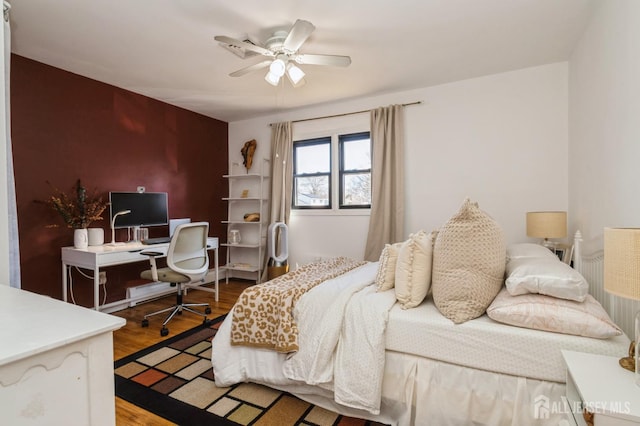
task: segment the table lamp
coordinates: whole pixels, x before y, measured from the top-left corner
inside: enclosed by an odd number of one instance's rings
[[[526,233],[528,237],[539,238],[543,238],[542,245],[550,249],[555,251],[555,243],[549,241],[550,238],[565,238],[567,235],[567,213],[564,211],[540,211],[536,212],[526,212]]]
[[[635,300],[640,300],[640,228],[605,228],[604,233],[604,290],[613,295]],[[635,378],[636,385],[640,386],[640,377],[637,344],[639,340],[640,324],[640,310],[635,315],[634,339],[629,350],[629,356],[620,360],[620,366],[635,372]]]
[[[115,242],[115,223],[116,219],[119,215],[123,215],[131,213],[131,210],[124,210],[117,212],[113,217],[111,221],[111,229],[112,237],[110,245],[114,246],[119,244]]]

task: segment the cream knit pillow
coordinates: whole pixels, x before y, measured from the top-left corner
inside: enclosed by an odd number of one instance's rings
[[[399,250],[403,243],[398,243],[394,244],[386,244],[380,256],[378,268],[375,280],[376,288],[377,292],[389,290],[395,286],[395,276],[396,266]]]
[[[466,199],[458,213],[451,217],[440,231],[434,245],[433,260],[432,288],[434,303],[442,314],[457,324],[483,315],[504,284],[504,277],[506,261],[506,245],[503,233],[499,225],[488,215],[479,208],[478,204]]]
[[[424,231],[419,231],[418,233],[412,234],[408,240],[402,244],[399,251],[395,274],[395,286],[396,298],[403,309],[413,308],[421,304],[428,292],[431,284],[431,275],[433,244],[433,233],[428,234]]]

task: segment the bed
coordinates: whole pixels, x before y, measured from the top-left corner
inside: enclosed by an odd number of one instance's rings
[[[405,309],[397,302],[394,289],[377,291],[374,283],[380,268],[379,262],[367,262],[312,287],[297,300],[293,313],[298,329],[297,350],[284,352],[254,345],[232,344],[233,311],[226,317],[212,343],[212,363],[217,386],[227,386],[247,380],[291,393],[307,401],[339,413],[392,425],[465,425],[469,424],[500,425],[558,424],[566,415],[561,399],[565,392],[565,369],[561,354],[562,349],[616,356],[626,356],[630,341],[624,333],[605,338],[594,338],[508,325],[491,318],[485,314],[457,325],[439,311],[431,293],[415,307]],[[592,267],[594,257],[583,256],[576,238],[576,264]],[[541,402],[547,409],[539,412]]]

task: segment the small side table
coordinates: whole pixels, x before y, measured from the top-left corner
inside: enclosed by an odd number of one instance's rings
[[[619,358],[615,357],[563,350],[562,354],[567,367],[566,388],[566,402],[567,418],[572,425],[617,426],[636,425],[640,424],[640,387],[635,384],[635,374],[619,366]]]

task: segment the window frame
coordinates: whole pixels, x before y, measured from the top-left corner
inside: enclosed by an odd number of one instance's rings
[[[350,205],[342,203],[344,191],[344,175],[353,174],[372,173],[373,159],[373,151],[371,143],[370,131],[353,129],[349,131],[343,128],[342,131],[335,131],[328,134],[322,130],[309,137],[293,141],[292,152],[293,165],[292,172],[291,210],[298,213],[340,215],[362,214],[366,215],[370,214],[371,204]],[[328,176],[328,205],[318,206],[308,205],[296,206],[297,195],[297,178],[314,176]],[[297,173],[297,164],[298,148],[306,146],[318,145],[329,143],[329,173]],[[343,142],[349,142],[365,138],[370,140],[371,169],[362,169],[344,170],[344,163]]]
[[[371,180],[373,159],[372,156],[372,147],[370,135],[369,131],[354,133],[338,135],[339,162],[338,173],[339,190],[338,193],[338,205],[339,209],[371,209],[371,203],[365,204],[344,204],[344,198],[345,192],[344,177],[347,175],[353,175],[367,173],[369,174]],[[367,169],[345,169],[345,158],[344,151],[345,143],[362,140],[365,139],[369,139],[370,167]],[[370,192],[370,201],[372,196]]]
[[[332,140],[331,136],[325,136],[316,138],[302,140],[293,142],[293,165],[292,170],[293,176],[292,189],[291,208],[297,210],[332,210],[333,193],[332,192],[333,151]],[[316,177],[319,176],[328,176],[328,205],[315,206],[311,205],[296,205],[297,183],[297,178],[302,177]],[[329,146],[329,171],[326,173],[321,172],[315,173],[297,173],[297,162],[298,148],[326,144]]]

